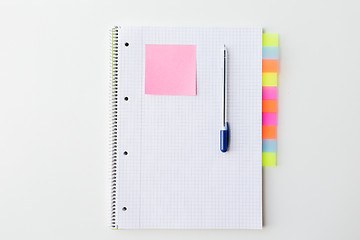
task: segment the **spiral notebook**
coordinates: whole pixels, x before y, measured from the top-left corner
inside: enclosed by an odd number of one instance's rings
[[[118,229],[169,228],[174,229],[262,229],[262,28],[256,27],[228,28],[139,27],[114,27],[111,31],[111,52],[112,66],[111,89],[111,167],[111,228]],[[222,121],[222,69],[223,59],[221,50],[225,43],[228,50],[228,119],[231,128],[229,150],[224,153],[219,150],[219,132]],[[178,47],[168,56],[183,57],[190,60],[169,71],[165,74],[163,70],[158,73],[156,67],[162,65],[153,60],[164,55],[165,49],[158,46],[194,46],[186,53]],[[165,81],[159,81],[170,75],[169,81],[181,78],[185,85],[181,90]],[[152,66],[155,73],[147,71]]]

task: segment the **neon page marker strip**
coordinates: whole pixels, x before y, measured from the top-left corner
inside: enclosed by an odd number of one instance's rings
[[[276,152],[276,139],[263,139],[262,142],[262,149],[264,153],[267,152]]]
[[[273,99],[263,99],[262,102],[262,109],[263,113],[276,113],[277,111],[277,100]]]
[[[276,100],[277,98],[277,87],[263,87],[262,89],[263,97],[261,97],[265,100],[267,99]]]
[[[264,59],[263,58],[262,63],[263,72],[270,73],[276,73],[278,70],[278,60],[276,59]]]
[[[278,46],[263,46],[262,49],[262,53],[263,59],[278,59]]]
[[[276,152],[277,142],[276,138],[277,120],[277,96],[278,74],[278,61],[279,57],[278,40],[278,33],[263,33],[263,58],[262,62],[263,66],[262,73],[262,87],[263,85],[262,92],[263,90],[262,111],[263,120],[262,127],[262,142],[263,146],[262,151],[262,166],[276,166]]]
[[[275,72],[265,72],[265,73],[263,72],[262,76],[262,80],[263,80],[262,86],[270,87],[271,86],[277,86],[277,73]],[[263,70],[264,71],[264,67]]]
[[[265,139],[276,139],[276,126],[270,125],[263,125],[262,128],[262,138]]]
[[[276,152],[263,152],[262,155],[262,165],[265,166],[276,166]]]
[[[264,33],[263,36],[263,46],[278,46],[278,34],[276,33]]]
[[[262,115],[263,121],[263,125],[269,125],[276,126],[277,124],[277,113],[264,113],[263,111]]]

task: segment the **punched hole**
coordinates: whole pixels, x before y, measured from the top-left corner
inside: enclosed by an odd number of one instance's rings
[[[124,155],[128,155],[128,152],[126,151],[123,152]]]
[[[129,43],[127,42],[125,42],[125,46],[128,47],[129,45]]]
[[[127,207],[123,207],[122,210],[122,211],[126,211],[127,209]]]
[[[127,101],[128,101],[128,97],[124,97],[124,100]]]

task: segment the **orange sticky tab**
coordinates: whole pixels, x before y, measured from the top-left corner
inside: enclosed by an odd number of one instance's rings
[[[262,139],[276,139],[276,126],[270,125],[263,125],[262,128]]]
[[[278,60],[274,59],[263,59],[262,62],[262,72],[278,72]]]
[[[267,113],[276,113],[277,111],[277,100],[262,100],[262,112]]]

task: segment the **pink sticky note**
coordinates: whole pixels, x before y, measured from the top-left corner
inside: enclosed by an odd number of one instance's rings
[[[196,45],[155,45],[149,44],[145,46],[145,94],[166,95],[196,95]]]
[[[262,87],[262,99],[269,100],[273,100],[277,99],[277,87]]]
[[[262,113],[262,125],[277,125],[277,113]]]

